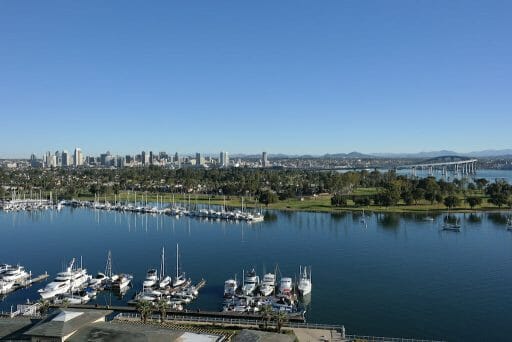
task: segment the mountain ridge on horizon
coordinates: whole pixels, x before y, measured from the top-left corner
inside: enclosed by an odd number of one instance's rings
[[[488,150],[474,151],[466,153],[461,153],[450,150],[427,151],[417,152],[395,152],[363,153],[355,151],[347,153],[328,153],[320,155],[310,154],[289,154],[283,153],[269,154],[268,158],[327,158],[340,159],[363,158],[412,158],[416,159],[423,158],[431,158],[454,155],[472,157],[493,157],[512,156],[512,149],[503,149],[499,150],[491,149],[486,149]],[[254,154],[233,154],[232,157],[258,158],[262,155]]]

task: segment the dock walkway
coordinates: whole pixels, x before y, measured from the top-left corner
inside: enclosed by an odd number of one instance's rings
[[[217,312],[213,311],[191,310],[180,311],[172,310],[168,310],[167,313],[178,319],[190,317],[194,317],[204,319],[212,318],[213,319],[224,319],[252,320],[257,320],[261,322],[261,315],[250,313],[228,312]],[[75,305],[68,305],[69,308],[82,309],[93,309],[112,310],[121,313],[132,313],[137,314],[137,308],[130,306],[105,306],[86,304],[77,304]],[[293,316],[288,318],[290,322],[306,322],[303,316]],[[59,305],[55,305],[52,307],[62,307]]]

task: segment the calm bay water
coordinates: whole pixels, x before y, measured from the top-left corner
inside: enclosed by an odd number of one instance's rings
[[[140,287],[148,267],[159,268],[161,247],[166,246],[167,273],[175,272],[175,247],[179,242],[183,269],[196,282],[203,276],[208,282],[191,308],[219,311],[222,300],[223,281],[237,274],[241,280],[242,270],[255,266],[259,274],[274,269],[276,262],[282,274],[294,277],[298,274],[299,265],[311,265],[313,272],[313,291],[307,314],[309,322],[345,324],[348,333],[442,339],[453,341],[509,340],[512,333],[509,317],[512,311],[512,232],[506,230],[506,213],[461,214],[462,229],[460,233],[440,231],[443,216],[436,216],[434,222],[426,221],[422,215],[369,214],[366,229],[356,214],[344,214],[269,212],[270,220],[260,224],[237,224],[189,219],[66,208],[62,211],[0,213],[0,262],[20,263],[37,275],[49,271],[51,278],[73,257],[83,256],[83,264],[92,273],[104,270],[108,249],[112,251],[114,272],[132,272],[135,276],[135,287],[122,300],[105,294],[98,297],[96,302],[117,304],[131,298]],[[38,298],[37,291],[44,283],[8,295],[0,304],[0,310],[9,310],[10,305]]]

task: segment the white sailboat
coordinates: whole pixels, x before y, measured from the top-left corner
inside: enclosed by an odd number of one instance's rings
[[[179,268],[179,246],[177,243],[176,256],[176,275],[173,281],[172,280],[172,285],[173,287],[177,287],[183,285],[186,281],[185,274],[183,271],[180,275]]]
[[[170,276],[165,276],[165,254],[164,247],[162,247],[161,263],[160,274],[159,287],[163,289],[170,285],[172,280]]]

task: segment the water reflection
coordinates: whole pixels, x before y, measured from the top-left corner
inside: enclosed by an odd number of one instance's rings
[[[336,213],[331,213],[330,216],[333,221],[338,222],[344,220],[347,216],[347,212],[334,212]]]
[[[482,217],[480,214],[472,213],[466,217],[466,221],[469,223],[474,224],[481,224],[482,222]]]
[[[384,228],[389,229],[396,229],[400,227],[400,215],[396,213],[384,213],[379,215],[377,220],[378,224]]]
[[[502,213],[488,213],[487,217],[492,223],[500,225],[506,225],[507,221],[507,215],[506,215]]]

